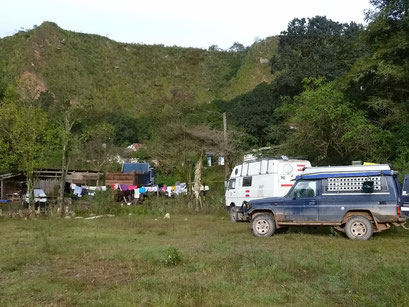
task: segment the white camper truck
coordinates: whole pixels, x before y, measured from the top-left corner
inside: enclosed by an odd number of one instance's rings
[[[234,167],[226,187],[225,200],[226,198],[226,209],[230,211],[230,217],[233,222],[241,221],[243,216],[240,211],[243,201],[247,201],[264,198],[273,197],[280,197],[286,195],[293,184],[296,177],[301,174],[306,167],[311,167],[310,161],[305,160],[291,159],[283,157],[281,158],[266,158],[246,161],[241,164]]]

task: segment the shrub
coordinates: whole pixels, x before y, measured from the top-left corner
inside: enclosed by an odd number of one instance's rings
[[[182,263],[182,257],[180,252],[177,247],[170,246],[167,250],[165,256],[164,264],[168,266],[175,266],[181,263]]]

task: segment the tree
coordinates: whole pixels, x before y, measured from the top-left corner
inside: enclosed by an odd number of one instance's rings
[[[217,122],[214,127],[200,121],[204,119],[197,115],[204,110],[212,112],[205,112],[206,116],[220,116],[220,122],[222,119],[222,114],[218,113],[211,109],[206,109],[192,107],[183,99],[184,95],[175,97],[171,100],[164,100],[152,105],[151,125],[156,128],[152,133],[152,137],[147,143],[147,148],[149,155],[157,161],[162,172],[166,174],[178,174],[182,180],[186,181],[188,189],[188,195],[191,195],[192,181],[193,176],[194,207],[198,211],[203,205],[199,196],[204,154],[207,151],[211,151],[221,154],[228,154],[234,151],[231,144],[227,146],[224,140],[223,130],[217,128]],[[189,206],[193,206],[193,202],[189,201]]]
[[[295,97],[293,104],[288,104],[282,107],[287,109],[287,114],[294,114],[287,119],[295,129],[288,139],[286,145],[291,154],[306,156],[315,163],[329,163],[338,164],[347,163],[354,159],[362,160],[367,159],[376,162],[384,162],[390,153],[385,148],[391,137],[390,133],[375,126],[366,118],[365,113],[356,109],[346,98],[335,81],[325,84],[320,80],[309,79],[305,81],[306,87],[304,92],[300,95]]]
[[[243,130],[255,140],[249,144],[255,146],[265,146],[269,144],[276,144],[283,139],[281,135],[283,121],[280,115],[274,111],[281,105],[281,99],[274,86],[264,83],[259,85],[251,92],[238,96],[230,101],[214,101],[220,110],[226,112],[230,122],[238,128]],[[273,135],[272,131],[280,131]]]
[[[366,112],[373,123],[378,126],[391,132],[393,136],[391,142],[385,145],[393,154],[390,158],[400,160],[406,157],[409,146],[405,132],[409,124],[409,16],[409,2],[405,0],[371,0],[376,9],[369,12],[367,17],[370,22],[366,31],[362,33],[362,40],[367,46],[370,53],[357,61],[343,79],[343,89],[349,100],[353,102],[356,107]]]
[[[48,93],[43,100],[39,99],[39,103],[43,102],[43,106],[49,117],[50,121],[59,128],[61,132],[60,153],[61,176],[60,180],[59,199],[60,213],[64,215],[64,188],[72,151],[73,153],[73,145],[80,134],[82,126],[86,124],[92,116],[94,109],[94,104],[93,89],[88,79],[77,70],[72,68],[70,63],[75,60],[68,54],[61,52],[57,56],[52,63],[45,69],[44,74],[53,81],[48,84]]]
[[[24,99],[14,92],[14,96],[7,96],[0,107],[0,129],[8,144],[7,151],[0,151],[0,160],[5,161],[10,165],[15,165],[16,169],[23,172],[26,176],[30,207],[33,208],[34,198],[35,171],[45,166],[53,150],[55,150],[59,134],[57,130],[50,124],[45,113],[39,108],[34,105],[34,101],[30,99]]]
[[[100,123],[94,126],[88,127],[86,132],[83,133],[82,140],[84,144],[83,153],[83,159],[86,164],[90,164],[95,171],[101,172],[106,165],[113,161],[114,157],[118,154],[118,148],[115,147],[112,140],[114,133],[114,127],[108,124],[104,123]],[[99,177],[97,181],[97,186],[99,186]]]
[[[317,16],[312,18],[302,19],[295,18],[289,23],[286,31],[281,32],[277,54],[270,60],[272,73],[277,75],[276,79],[273,81],[279,94],[292,97],[301,93],[303,89],[302,80],[308,77],[320,78],[324,77],[327,81],[331,81],[345,74],[358,57],[363,55],[364,50],[363,46],[357,43],[357,37],[362,30],[362,26],[353,22],[349,24],[335,22],[323,16]]]

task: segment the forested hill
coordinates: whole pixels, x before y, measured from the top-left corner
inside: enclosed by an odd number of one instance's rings
[[[216,98],[231,98],[249,91],[262,82],[268,82],[272,80],[268,61],[276,50],[277,38],[270,38],[256,43],[248,49],[239,44],[234,45],[228,51],[221,50],[214,46],[206,50],[200,49],[119,43],[102,36],[65,31],[52,22],[45,22],[40,26],[28,31],[18,33],[0,40],[0,94],[4,94],[6,88],[12,83],[26,79],[40,91],[59,92],[63,88],[79,100],[86,99],[98,100],[98,104],[104,108],[112,110],[125,109],[132,112],[142,108],[151,103],[155,103],[177,96],[187,97],[192,104],[209,102]]]
[[[339,165],[358,160],[393,164],[394,169],[409,172],[409,3],[403,0],[369,0],[372,7],[367,13],[368,25],[336,22],[323,16],[293,19],[279,36],[260,41],[247,48],[237,42],[229,50],[221,50],[215,46],[203,49],[126,44],[118,43],[101,36],[64,31],[51,22],[0,40],[0,173],[18,170],[29,173],[36,168],[71,164],[86,168],[102,169],[113,154],[112,148],[122,148],[136,142],[145,144],[145,150],[138,157],[146,161],[159,161],[161,171],[180,175],[179,179],[189,181],[194,169],[208,151],[225,155],[230,164],[244,152],[262,147],[272,147],[271,155],[303,156],[316,165]],[[229,141],[225,142],[223,135],[223,113],[227,116]]]

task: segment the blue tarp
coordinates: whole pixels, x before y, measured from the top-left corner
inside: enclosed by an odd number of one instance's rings
[[[148,163],[124,163],[122,169],[122,173],[129,173],[134,171],[141,174],[141,173],[145,174],[149,173],[150,169],[150,164]]]
[[[302,179],[322,179],[329,178],[350,177],[363,177],[384,175],[392,175],[392,171],[388,170],[384,170],[386,171],[375,171],[365,172],[361,172],[341,173],[343,172],[337,173],[321,173],[317,174],[301,175],[301,177],[297,176],[297,179],[301,178]]]

